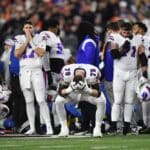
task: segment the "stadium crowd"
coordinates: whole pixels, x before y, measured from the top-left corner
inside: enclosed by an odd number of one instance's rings
[[[111,21],[119,19],[119,18],[128,20],[133,22],[138,21],[145,22],[149,29],[149,0],[128,0],[124,1],[116,0],[105,0],[107,1],[99,0],[88,1],[86,0],[30,0],[2,0],[0,3],[0,32],[1,34],[0,41],[1,44],[6,38],[11,37],[17,34],[20,34],[21,29],[21,25],[20,25],[23,20],[27,18],[32,20],[34,26],[36,31],[44,30],[46,21],[51,18],[55,17],[59,19],[60,25],[60,36],[63,40],[65,47],[70,48],[74,55],[75,54],[76,48],[76,38],[75,34],[77,29],[78,24],[83,20],[87,20],[94,24],[94,26],[98,33],[102,34],[102,39],[105,32],[107,22],[111,20]]]
[[[149,60],[150,34],[150,0],[60,0],[0,0],[0,49],[1,47],[0,56],[0,119],[1,128],[0,133],[5,135],[5,132],[18,133],[30,135],[37,133],[50,135],[59,133],[59,136],[67,136],[70,134],[83,134],[92,133],[96,137],[101,137],[103,133],[116,134],[121,131],[125,135],[132,132],[146,133],[150,133],[150,113],[148,110],[150,106],[150,64]],[[92,104],[79,102],[86,101]]]

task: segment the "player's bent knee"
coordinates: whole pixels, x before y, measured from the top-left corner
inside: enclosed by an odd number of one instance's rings
[[[104,95],[103,96],[103,92],[100,97],[97,98],[98,102],[103,103],[107,104],[106,103],[106,99]]]
[[[119,105],[123,104],[119,101],[114,101],[113,105],[121,106]]]

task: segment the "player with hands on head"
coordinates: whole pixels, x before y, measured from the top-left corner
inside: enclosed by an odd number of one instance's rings
[[[99,85],[100,79],[99,81],[100,73],[98,69],[98,68],[92,65],[86,64],[72,64],[64,66],[61,72],[62,78],[59,84],[58,93],[58,95],[55,100],[56,107],[56,111],[61,125],[61,130],[59,136],[68,136],[69,134],[69,130],[67,124],[66,114],[64,106],[64,104],[68,102],[73,101],[78,104],[80,101],[84,100],[93,104],[97,106],[95,117],[95,126],[93,132],[93,136],[96,137],[102,137],[101,129],[101,125],[105,111],[105,99],[104,94],[100,92]]]
[[[132,104],[133,104],[136,92],[135,91],[135,84],[137,80],[138,65],[137,60],[141,61],[140,62],[142,73],[145,78],[147,78],[147,59],[145,55],[145,49],[143,45],[142,38],[141,36],[132,34],[132,26],[129,22],[125,22],[121,25],[120,34],[119,34],[113,37],[112,36],[111,47],[111,53],[114,60],[114,73],[113,82],[114,102],[112,108],[111,116],[112,120],[112,124],[110,132],[114,132],[114,134],[117,130],[117,122],[119,121],[121,108],[123,102],[124,100],[124,111],[123,115],[124,120],[123,135],[125,135],[131,132],[130,123],[131,125],[132,113]],[[126,49],[122,49],[122,47],[124,48]],[[128,40],[129,42],[125,41]]]

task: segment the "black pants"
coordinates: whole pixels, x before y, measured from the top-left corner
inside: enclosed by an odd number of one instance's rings
[[[95,124],[95,120],[96,106],[87,102],[83,101],[82,100],[79,104],[79,108],[81,109],[82,117],[82,122],[81,126],[82,130],[90,130],[94,128]],[[90,128],[90,122],[92,126]]]
[[[10,77],[10,82],[12,94],[11,93],[10,99],[12,102],[13,106],[12,115],[16,125],[16,128],[19,128],[22,124],[23,123],[27,120],[26,110],[26,106],[24,97],[20,87],[19,76],[14,74],[11,74]]]

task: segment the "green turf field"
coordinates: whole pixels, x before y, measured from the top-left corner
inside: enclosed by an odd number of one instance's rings
[[[129,136],[105,136],[102,138],[83,137],[77,138],[58,138],[40,137],[2,137],[1,135],[0,140],[0,150],[150,150],[150,135],[131,135]]]

